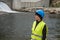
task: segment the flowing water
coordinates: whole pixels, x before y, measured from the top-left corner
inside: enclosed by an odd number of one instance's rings
[[[2,2],[0,2],[0,10],[5,11],[11,11],[10,7],[6,4]]]
[[[0,11],[12,13],[19,13],[19,12],[11,10],[11,9],[6,3],[2,2],[0,2]]]
[[[21,14],[15,13],[16,14],[10,13],[11,14],[7,13],[6,14],[3,12],[1,12],[5,14],[0,15],[0,40],[30,40],[31,30],[32,24],[34,20],[34,13],[25,12],[19,13]],[[48,30],[48,37],[47,35],[48,40],[60,40],[60,15],[56,14],[45,14],[45,16],[44,20],[46,23],[48,27],[49,32]]]

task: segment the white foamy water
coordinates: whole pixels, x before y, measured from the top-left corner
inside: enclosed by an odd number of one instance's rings
[[[0,11],[12,13],[19,13],[16,11],[11,10],[11,9],[6,3],[0,2]]]

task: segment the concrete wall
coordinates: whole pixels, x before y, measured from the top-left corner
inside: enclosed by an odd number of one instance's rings
[[[34,2],[21,2],[22,6],[21,4],[21,7],[28,7],[28,8],[32,7],[36,7],[36,3]]]
[[[35,2],[40,1],[42,0],[21,0],[21,2]]]
[[[44,1],[32,2],[21,2],[22,6],[21,4],[21,7],[41,7],[39,6],[49,7],[49,0],[42,0]]]
[[[18,9],[18,11],[21,7],[21,0],[13,0],[13,7],[12,5],[13,9]]]
[[[33,7],[38,7],[43,6],[48,7],[49,5],[49,0],[0,0],[1,1],[2,1],[9,5],[10,8],[14,9],[19,10],[24,7],[30,7],[28,8]]]
[[[49,7],[49,0],[43,0],[42,3],[43,5],[41,6]]]

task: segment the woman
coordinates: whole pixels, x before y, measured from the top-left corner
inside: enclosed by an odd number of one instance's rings
[[[43,21],[44,15],[44,11],[40,9],[41,10],[36,10],[35,15],[35,21],[33,23],[32,29],[31,40],[46,40],[47,29],[48,29],[45,22]]]

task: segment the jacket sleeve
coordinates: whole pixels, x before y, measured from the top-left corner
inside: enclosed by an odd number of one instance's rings
[[[45,25],[42,32],[43,34],[42,40],[45,40],[46,38],[46,25]]]

